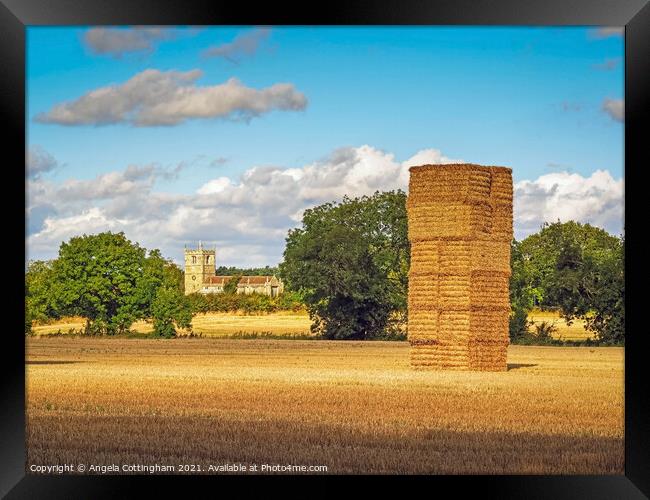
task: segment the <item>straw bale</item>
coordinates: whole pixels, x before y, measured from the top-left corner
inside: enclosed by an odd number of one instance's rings
[[[510,244],[512,237],[512,171],[506,168],[461,164],[457,165],[428,165],[411,168],[407,209],[411,247],[411,268],[409,273],[408,320],[408,337],[411,344],[411,363],[414,368],[433,369],[464,369],[498,371],[505,369],[508,340],[510,255]]]
[[[507,342],[486,342],[482,343],[470,342],[468,352],[468,362],[470,370],[493,371],[503,371],[507,370]]]
[[[471,342],[506,341],[509,337],[509,332],[508,327],[510,310],[506,306],[501,309],[476,309],[471,312],[472,319],[469,337]]]
[[[500,272],[505,273],[509,277],[511,273],[510,258],[510,239],[506,242],[487,240],[472,241],[470,246],[471,258],[471,270],[476,271],[481,270],[493,272]]]
[[[421,296],[428,295],[434,295],[437,300],[438,294],[439,278],[437,278],[438,274],[431,275],[425,274],[413,274],[409,273],[409,288],[412,288],[412,293],[408,294],[411,296],[420,298]]]
[[[509,277],[507,274],[498,272],[485,272],[477,271],[472,273],[471,278],[471,284],[469,296],[469,301],[472,306],[489,307],[499,307],[508,308],[509,304]]]
[[[448,240],[439,242],[439,272],[449,274],[466,274],[471,272],[471,241],[467,240]]]
[[[456,347],[461,351],[466,351],[466,346],[469,341],[470,335],[470,311],[460,311],[432,310],[431,311],[415,310],[409,309],[409,316],[408,335],[409,341],[413,344],[433,343],[439,346],[443,345]]]
[[[493,169],[492,174],[491,197],[494,203],[499,204],[512,204],[513,192],[512,175],[510,169]]]
[[[415,241],[411,243],[411,261],[410,274],[431,276],[439,273],[450,274],[461,274],[479,271],[501,272],[510,275],[510,241],[494,241],[490,239],[437,239],[426,241]]]
[[[433,201],[487,202],[490,198],[491,174],[489,168],[463,164],[458,165],[428,165],[410,168],[409,198],[416,202],[420,200]]]
[[[513,226],[512,222],[513,218],[513,212],[512,205],[500,205],[495,205],[492,220],[491,234],[493,240],[511,241],[513,236]]]
[[[497,271],[474,271],[470,273],[448,275],[439,273],[431,275],[423,274],[409,274],[409,286],[408,303],[409,311],[426,310],[453,310],[473,308],[509,308],[509,273]]]
[[[410,168],[409,200],[413,203],[436,201],[458,201],[469,204],[480,203],[512,203],[512,176],[511,169],[503,167],[490,167],[468,164],[448,164],[446,165],[425,165]]]
[[[467,274],[459,275],[444,275],[440,274],[438,278],[438,287],[439,295],[438,302],[441,309],[447,309],[463,307],[470,307],[470,302],[471,276]]]
[[[487,236],[491,233],[493,207],[488,204],[478,204],[472,205],[456,202],[447,203],[430,203],[407,206],[408,222],[408,236],[410,241],[424,241],[442,238],[453,238],[472,237],[481,233]]]
[[[417,352],[417,348],[414,348],[414,351],[411,355],[411,367],[415,369],[432,370],[469,370],[470,368],[469,360],[467,358],[463,359],[457,359],[433,358],[429,356],[425,356],[421,355]],[[488,371],[490,370],[484,369],[482,371]]]
[[[414,274],[424,274],[430,276],[439,273],[438,254],[439,241],[420,241],[411,243],[411,270],[415,271]]]
[[[469,369],[470,360],[467,354],[467,349],[460,351],[449,350],[443,346],[438,346],[434,349],[427,345],[421,344],[411,345],[411,354],[410,358],[411,364],[414,368],[421,367],[427,367],[437,369],[452,369],[465,370]]]
[[[439,314],[437,310],[426,311],[411,310],[409,307],[408,337],[410,341],[436,341],[440,339],[439,329],[438,324]]]

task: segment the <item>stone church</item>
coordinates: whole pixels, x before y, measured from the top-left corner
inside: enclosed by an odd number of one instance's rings
[[[200,241],[197,249],[191,249],[185,248],[184,254],[185,270],[185,295],[197,292],[205,294],[223,292],[225,284],[230,280],[231,276],[216,276],[216,248],[206,250]],[[237,293],[249,294],[258,293],[274,297],[283,292],[284,287],[282,281],[274,276],[242,276],[237,286]]]

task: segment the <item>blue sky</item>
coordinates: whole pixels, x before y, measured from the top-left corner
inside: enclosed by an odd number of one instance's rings
[[[515,183],[515,232],[520,238],[536,229],[543,220],[573,217],[622,233],[624,43],[621,32],[613,29],[522,27],[226,27],[161,29],[68,27],[29,27],[27,41],[28,236],[29,258],[54,258],[61,241],[77,231],[124,230],[128,236],[179,261],[183,246],[199,237],[218,246],[224,265],[276,264],[281,257],[285,230],[298,224],[302,209],[345,193],[362,194],[375,188],[405,188],[402,171],[412,157],[428,162],[462,161],[512,167]],[[111,95],[97,97],[97,90],[111,86]],[[233,77],[239,82],[222,88]]]

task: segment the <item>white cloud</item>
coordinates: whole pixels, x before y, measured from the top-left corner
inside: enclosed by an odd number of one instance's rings
[[[141,191],[150,189],[158,175],[164,175],[164,170],[152,165],[144,166],[129,166],[121,171],[115,171],[100,175],[93,179],[87,180],[69,179],[59,183],[38,179],[28,182],[28,196],[32,207],[48,202],[60,205],[75,205],[81,202],[93,202],[108,199],[114,199],[125,196],[131,196]]]
[[[105,55],[117,58],[121,57],[128,53],[145,52],[152,52],[160,41],[172,39],[177,36],[177,32],[173,29],[161,27],[155,27],[138,26],[134,27],[93,27],[86,31],[83,38],[84,43],[92,53],[100,55]]]
[[[151,166],[135,167],[103,175],[88,181],[71,180],[58,184],[35,181],[31,190],[38,193],[30,200],[30,213],[42,218],[42,224],[29,224],[34,228],[28,240],[28,248],[39,256],[55,257],[61,241],[84,231],[124,230],[128,237],[148,248],[160,248],[163,254],[181,264],[183,244],[194,244],[199,240],[217,247],[218,264],[254,266],[278,263],[281,259],[287,230],[299,224],[305,209],[328,201],[338,201],[345,195],[353,196],[370,195],[377,190],[408,189],[408,166],[454,162],[436,149],[426,149],[401,162],[392,154],[367,145],[337,149],[325,159],[296,168],[257,166],[246,171],[237,179],[220,176],[207,181],[193,194],[174,194],[155,191],[155,181],[162,175]],[[616,233],[622,229],[623,181],[613,179],[608,172],[598,171],[588,177],[562,172],[545,175],[533,181],[521,181],[515,185],[515,229],[518,238],[537,230],[542,222],[571,219],[593,223]]]
[[[174,195],[159,195],[148,198],[157,179],[161,178],[166,179],[174,175],[178,167],[168,169],[153,165],[136,166],[132,165],[121,171],[113,171],[88,180],[70,179],[58,183],[40,178],[31,178],[27,184],[27,202],[26,213],[29,234],[34,234],[43,231],[48,220],[50,225],[56,225],[58,220],[75,220],[70,218],[95,208],[101,208],[106,216],[118,219],[126,218],[141,210],[151,210],[150,221],[159,216],[155,211],[158,207],[158,196],[168,199],[174,199]],[[47,234],[56,234],[51,231]]]
[[[101,175],[95,179],[88,181],[83,181],[72,179],[65,181],[59,189],[57,194],[67,199],[77,199],[98,200],[123,196],[129,196],[149,187],[153,184],[155,172],[155,167],[150,165],[141,167],[135,166],[130,166],[123,171],[116,171]]]
[[[620,122],[624,121],[624,99],[614,99],[606,98],[603,102],[602,106],[602,110],[610,116],[614,120]]]
[[[227,118],[237,120],[246,120],[274,110],[296,111],[306,109],[308,99],[289,83],[278,83],[260,90],[244,86],[239,80],[232,78],[222,84],[210,86],[197,86],[196,82],[204,73],[197,69],[185,72],[149,69],[137,74],[123,84],[97,88],[74,100],[55,105],[49,112],[36,114],[35,121],[42,123],[54,123],[62,125],[105,125],[119,123],[127,123],[138,126],[177,125],[191,119]]]
[[[227,177],[220,177],[210,181],[199,188],[198,194],[211,194],[218,193],[224,190],[231,185],[231,180]]]
[[[58,161],[48,152],[40,146],[36,145],[30,147],[26,155],[26,165],[25,176],[34,179],[38,179],[45,173],[56,169],[59,165]]]
[[[527,180],[517,182],[514,187],[514,218],[515,238],[520,239],[538,230],[543,222],[549,222],[574,220],[580,222],[593,224],[615,234],[623,233],[624,187],[623,178],[615,180],[608,171],[598,170],[588,177],[562,172],[546,174],[533,181]]]
[[[231,259],[227,264],[260,265],[277,263],[281,258],[287,231],[298,224],[305,209],[323,202],[340,200],[344,195],[357,196],[390,189],[407,189],[409,166],[418,163],[440,163],[452,161],[436,150],[423,150],[404,162],[398,162],[392,154],[365,145],[338,149],[325,159],[297,168],[266,167],[260,166],[249,169],[235,180],[222,176],[206,181],[193,196],[154,192],[155,181],[164,175],[160,169],[151,165],[136,167],[101,175],[91,180],[69,180],[58,184],[42,181],[30,183],[30,206],[28,218],[38,217],[31,225],[32,233],[28,242],[29,251],[55,256],[60,242],[71,234],[85,230],[124,230],[127,236],[150,248],[160,248],[164,254],[180,262],[183,244],[200,240],[217,244],[221,258]]]
[[[459,163],[464,161],[460,159],[452,159],[443,155],[440,150],[428,148],[418,151],[417,153],[402,163],[403,167],[409,168],[407,167],[429,164],[436,164]]]
[[[77,214],[60,217],[45,217],[42,229],[28,238],[27,251],[29,259],[51,258],[55,257],[62,242],[67,241],[72,237],[84,234],[91,234],[106,231],[120,231],[129,226],[129,221],[109,217],[100,207],[92,207]]]
[[[222,57],[232,62],[237,63],[244,57],[253,55],[258,49],[260,45],[270,34],[270,28],[257,28],[238,35],[231,42],[208,48],[203,53],[204,57]]]

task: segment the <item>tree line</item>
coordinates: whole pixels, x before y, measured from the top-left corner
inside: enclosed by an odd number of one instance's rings
[[[401,191],[390,191],[357,198],[345,198],[339,203],[327,203],[305,211],[301,227],[289,231],[280,272],[288,287],[301,293],[314,322],[314,330],[327,339],[359,339],[382,338],[402,330],[407,318],[407,300],[410,245],[407,236],[406,194]],[[511,305],[510,336],[513,342],[530,341],[530,325],[528,315],[533,307],[554,308],[569,324],[576,319],[585,320],[587,330],[594,334],[597,342],[605,344],[623,344],[625,335],[624,286],[624,238],[613,236],[602,229],[590,225],[570,221],[544,224],[538,232],[520,241],[512,240],[510,292]]]
[[[564,223],[545,223],[540,230],[519,242],[515,240],[512,244],[511,257],[512,274],[510,282],[510,295],[511,307],[510,334],[513,341],[523,340],[528,334],[528,312],[534,307],[557,309],[568,324],[577,319],[584,319],[587,330],[593,333],[599,342],[607,344],[623,344],[625,337],[625,316],[624,237],[612,236],[604,230],[590,225],[571,221]]]
[[[187,328],[191,326],[192,313],[189,300],[183,294],[183,273],[174,263],[163,258],[159,250],[148,251],[139,245],[128,240],[123,233],[104,232],[99,234],[74,237],[60,245],[58,257],[51,261],[34,261],[29,263],[25,278],[25,329],[28,334],[34,321],[58,319],[64,316],[80,316],[86,319],[84,333],[91,335],[104,334],[113,335],[127,332],[134,322],[143,319],[152,321],[155,336],[170,337],[176,335],[176,328]]]
[[[178,329],[191,328],[192,316],[197,313],[239,311],[245,313],[268,313],[284,310],[299,311],[305,308],[300,294],[287,292],[274,297],[258,294],[237,294],[237,285],[242,275],[258,275],[263,271],[277,274],[277,270],[269,267],[249,269],[235,268],[219,268],[231,272],[232,278],[226,282],[223,293],[205,295],[197,293],[184,296],[184,272],[171,261],[163,258],[158,249],[148,251],[137,243],[129,241],[123,233],[104,233],[74,237],[60,246],[58,257],[50,261],[33,261],[29,263],[25,277],[25,332],[30,334],[34,322],[55,320],[67,316],[81,316],[87,320],[83,332],[88,335],[112,335],[127,333],[136,320],[152,321],[154,335],[169,338],[175,336]]]
[[[301,226],[288,231],[283,259],[279,267],[249,269],[220,267],[219,274],[233,275],[222,294],[183,294],[183,271],[156,250],[148,251],[119,233],[105,233],[75,237],[62,244],[56,260],[30,262],[25,277],[26,333],[34,322],[75,315],[86,318],[85,332],[89,334],[113,334],[126,332],[136,320],[152,320],[155,335],[173,337],[177,328],[190,328],[193,313],[240,311],[249,313],[307,309],[314,333],[326,339],[358,339],[403,338],[408,317],[407,302],[410,249],[407,234],[406,193],[396,190],[323,204],[304,211]],[[598,227],[571,221],[544,224],[539,231],[520,241],[512,240],[510,292],[510,337],[513,342],[526,342],[531,336],[528,315],[533,307],[557,309],[568,322],[581,318],[600,344],[623,344],[625,335],[624,287],[624,238],[613,236]],[[237,283],[242,275],[277,274],[285,281],[285,292],[278,297],[236,294]]]
[[[298,293],[286,291],[274,297],[258,293],[244,294],[236,294],[236,286],[239,278],[236,274],[225,284],[223,293],[206,294],[194,293],[187,296],[193,313],[228,312],[236,311],[246,314],[270,313],[284,311],[290,311],[295,312],[304,311],[305,307],[302,298]],[[232,287],[227,286],[232,283]]]

